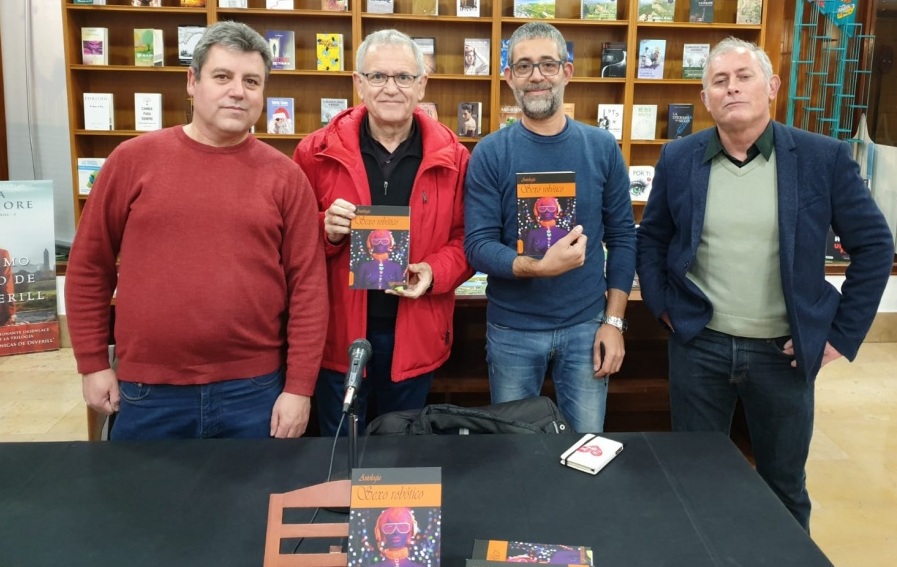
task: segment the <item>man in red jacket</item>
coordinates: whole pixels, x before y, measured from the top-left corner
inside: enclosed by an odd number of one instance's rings
[[[455,288],[472,275],[463,252],[463,185],[469,154],[452,131],[416,108],[424,93],[427,80],[422,53],[409,36],[395,30],[382,30],[369,35],[359,47],[356,58],[355,85],[363,104],[339,114],[324,128],[303,139],[293,156],[308,175],[317,197],[321,230],[325,237],[325,250],[331,308],[325,350],[315,394],[322,435],[335,434],[341,417],[348,347],[354,339],[365,337],[372,343],[373,352],[359,396],[359,428],[364,428],[368,398],[373,395],[377,414],[424,407],[434,372],[449,356],[452,340],[452,321]],[[350,223],[357,205],[410,206],[410,245],[407,288],[400,290],[358,290],[349,288]]]

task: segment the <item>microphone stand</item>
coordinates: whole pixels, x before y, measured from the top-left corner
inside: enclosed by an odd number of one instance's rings
[[[357,467],[358,463],[357,448],[358,426],[358,417],[357,412],[358,396],[356,395],[351,404],[347,415],[348,419],[347,428],[348,448],[347,446],[348,468],[348,478],[351,480],[352,471]]]

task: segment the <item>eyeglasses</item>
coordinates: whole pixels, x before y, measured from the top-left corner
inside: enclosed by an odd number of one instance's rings
[[[533,63],[528,60],[509,65],[514,75],[519,78],[527,78],[531,76],[535,68],[538,68],[540,72],[543,76],[554,76],[558,74],[562,66],[562,62],[558,60],[545,60],[538,63]]]
[[[390,244],[390,239],[388,238],[371,238],[370,241],[372,245],[386,245]]]
[[[385,534],[390,535],[396,532],[400,534],[406,534],[410,532],[411,526],[408,522],[402,522],[400,523],[385,523],[380,527],[381,531]]]
[[[556,212],[558,208],[553,205],[544,205],[542,206],[538,206],[537,208],[539,212]]]
[[[406,73],[402,73],[395,75],[389,75],[378,72],[373,72],[369,73],[360,73],[369,82],[371,86],[385,86],[390,78],[392,78],[397,86],[403,88],[410,88],[421,75],[413,75]]]

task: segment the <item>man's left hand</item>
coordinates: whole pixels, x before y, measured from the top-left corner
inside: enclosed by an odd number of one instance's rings
[[[625,353],[625,348],[623,334],[616,328],[607,324],[601,324],[596,334],[593,349],[595,376],[599,378],[607,377],[619,371],[623,361]]]
[[[431,266],[425,262],[410,264],[407,269],[408,279],[408,286],[404,289],[400,290],[394,289],[386,289],[385,293],[411,299],[415,299],[423,295],[430,287],[433,281],[433,274]]]
[[[311,397],[282,392],[279,396],[274,405],[271,418],[271,436],[277,438],[294,438],[302,436],[305,432],[308,424],[311,402]]]

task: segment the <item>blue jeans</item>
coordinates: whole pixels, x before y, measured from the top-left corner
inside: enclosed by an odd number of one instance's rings
[[[432,372],[398,382],[391,381],[391,371],[395,341],[394,331],[387,332],[370,332],[367,337],[372,347],[372,355],[366,367],[366,375],[357,396],[358,433],[363,433],[368,421],[368,407],[372,396],[375,413],[370,419],[390,412],[424,408],[434,375]],[[321,436],[335,436],[342,414],[342,407],[345,395],[345,374],[321,368],[315,391],[315,399]],[[340,429],[340,435],[345,436],[348,430],[348,415]]]
[[[282,368],[271,373],[252,378],[229,380],[209,384],[181,386],[175,385],[154,385],[123,381],[119,383],[121,397],[120,408],[114,420],[110,434],[111,440],[185,439],[206,438],[270,438],[271,417],[274,404],[284,387],[285,373]]]
[[[600,324],[597,319],[564,328],[548,331],[519,330],[487,322],[486,344],[491,398],[492,404],[512,401],[540,395],[546,373],[550,369],[559,408],[573,429],[578,432],[602,432],[605,418],[608,378],[595,378],[593,351],[595,337]]]
[[[808,531],[811,505],[806,486],[805,466],[813,430],[814,412],[814,381],[808,382],[800,371],[790,366],[792,358],[781,351],[788,337],[769,339],[741,338],[706,329],[686,345],[674,340],[669,340],[670,394],[673,431],[711,431],[729,434],[737,399],[741,398],[750,435],[757,471],[804,529]]]

